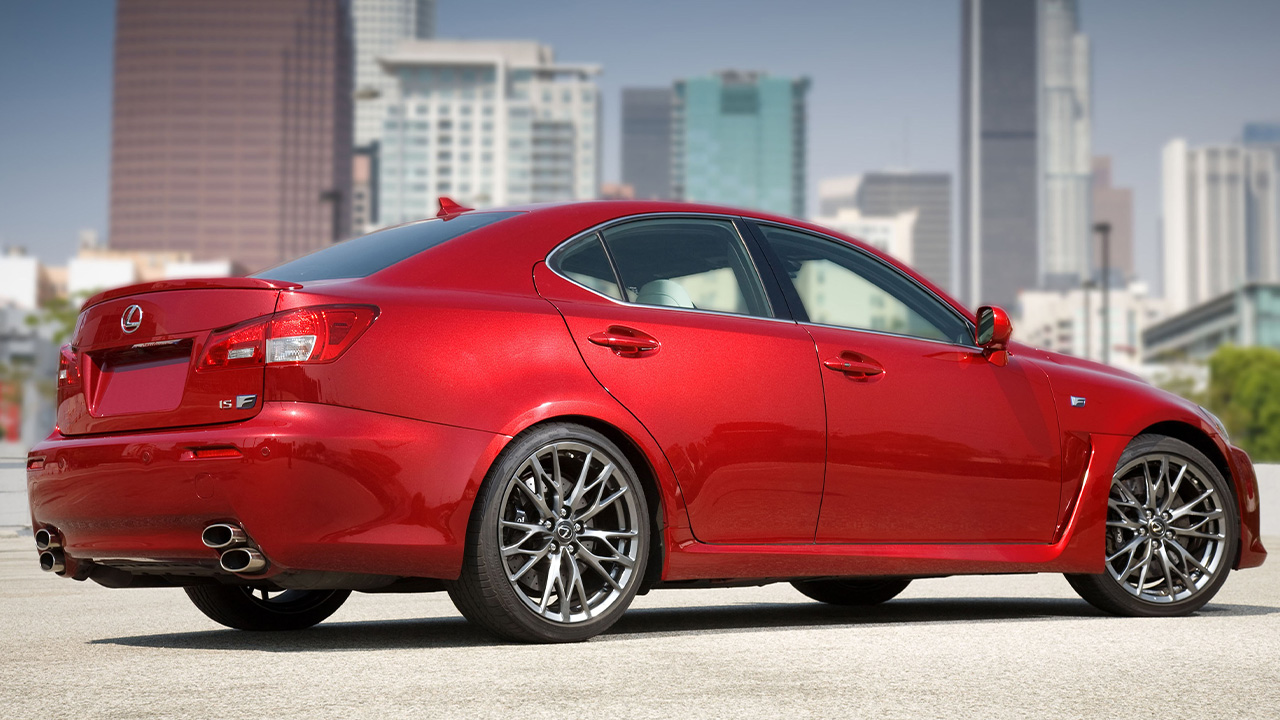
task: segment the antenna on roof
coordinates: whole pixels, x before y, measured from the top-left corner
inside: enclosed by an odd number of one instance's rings
[[[439,210],[436,216],[444,220],[448,220],[462,213],[473,210],[474,208],[465,207],[445,196],[438,197]]]

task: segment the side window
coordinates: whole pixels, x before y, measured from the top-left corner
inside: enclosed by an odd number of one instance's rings
[[[972,334],[969,324],[944,303],[917,283],[880,260],[849,246],[802,232],[761,224],[761,230],[786,270],[810,320],[816,323],[877,331],[964,344],[972,344]]]
[[[598,236],[594,234],[580,240],[557,254],[554,260],[554,268],[570,279],[596,291],[619,300],[625,299],[619,289],[613,269]]]
[[[708,310],[765,317],[773,317],[760,280],[746,248],[733,222],[727,220],[696,218],[656,218],[625,223],[604,230],[602,235],[619,274],[626,300],[638,304]]]

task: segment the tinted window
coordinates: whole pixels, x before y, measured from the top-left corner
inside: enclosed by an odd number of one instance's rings
[[[969,324],[925,288],[879,259],[842,243],[796,231],[763,225],[761,229],[770,245],[779,257],[811,321],[817,323],[878,331],[965,344],[973,343]]]
[[[621,279],[626,300],[639,304],[697,309],[772,317],[758,276],[746,248],[733,223],[728,220],[681,218],[663,218],[631,222],[607,228],[602,234]]]
[[[364,277],[391,266],[425,250],[460,236],[468,232],[519,214],[512,212],[494,212],[490,213],[466,213],[447,220],[429,220],[391,228],[342,242],[258,273],[254,277],[297,282]]]
[[[619,300],[624,300],[608,258],[598,236],[593,234],[558,252],[553,259],[553,267],[563,275],[591,289]]]

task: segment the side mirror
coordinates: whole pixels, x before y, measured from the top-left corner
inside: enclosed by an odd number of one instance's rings
[[[982,348],[984,356],[998,366],[1005,366],[1008,361],[1007,347],[1012,333],[1012,325],[1006,312],[999,307],[991,306],[984,306],[979,309],[977,315],[977,326],[975,336],[975,344]]]

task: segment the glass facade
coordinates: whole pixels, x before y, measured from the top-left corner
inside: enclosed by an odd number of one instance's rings
[[[776,78],[754,73],[729,72],[676,82],[672,134],[673,193],[679,199],[757,209],[792,216],[804,216],[806,161],[806,99],[809,83],[807,79]]]

